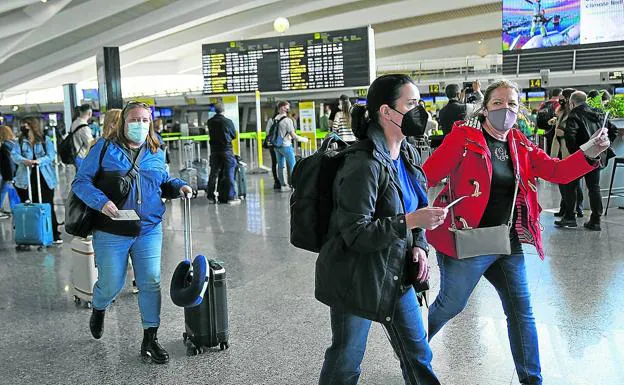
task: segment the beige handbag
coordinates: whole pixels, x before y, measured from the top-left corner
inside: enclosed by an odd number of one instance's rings
[[[457,258],[462,259],[485,255],[511,255],[510,233],[519,185],[520,176],[516,169],[516,181],[510,216],[507,224],[489,227],[479,228],[473,228],[469,227],[463,218],[458,219],[463,223],[462,229],[458,229],[455,223],[454,207],[450,207],[451,219],[451,226],[449,229],[454,235]],[[448,179],[449,189],[449,195],[453,201],[450,175]],[[517,159],[517,152],[516,155],[516,164],[518,164]]]

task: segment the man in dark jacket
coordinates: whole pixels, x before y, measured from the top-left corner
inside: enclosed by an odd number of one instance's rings
[[[444,91],[449,100],[448,104],[441,109],[438,114],[440,127],[445,137],[451,130],[454,123],[457,121],[465,120],[468,116],[472,115],[477,108],[479,103],[484,99],[480,89],[480,82],[474,82],[473,85],[474,95],[473,93],[474,104],[470,103],[464,103],[462,95],[464,91],[460,91],[460,86],[457,84],[449,84]]]
[[[571,154],[579,150],[580,146],[588,142],[591,136],[602,128],[604,117],[601,113],[593,110],[586,104],[587,96],[583,91],[575,91],[570,98],[570,112],[564,129],[567,148]],[[584,176],[589,197],[591,210],[591,216],[588,222],[584,224],[584,227],[590,230],[601,231],[600,220],[603,211],[602,198],[600,188],[600,167]],[[566,185],[564,197],[565,203],[565,209],[563,218],[559,221],[555,221],[555,225],[562,227],[575,227],[577,226],[574,214],[574,210],[576,199],[576,191],[581,180],[579,179]],[[613,125],[609,123],[606,125],[609,129],[609,138],[612,142],[617,134],[617,128]]]
[[[209,200],[215,203],[215,188],[220,174],[224,175],[222,183],[228,185],[218,191],[228,191],[228,197],[219,196],[219,200],[224,203],[233,204],[240,204],[241,200],[236,197],[235,178],[236,159],[233,153],[232,142],[236,137],[236,130],[233,122],[223,115],[224,109],[222,104],[216,104],[215,109],[216,115],[209,119],[207,123],[210,139],[210,148],[211,152],[209,161],[210,165],[210,173],[206,193]]]

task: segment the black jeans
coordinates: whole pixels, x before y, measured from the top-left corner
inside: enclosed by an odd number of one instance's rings
[[[584,199],[582,190],[579,183],[578,187],[576,190],[576,213],[583,213],[583,201]],[[565,213],[565,203],[566,185],[558,184],[561,197],[560,206],[560,213]]]
[[[49,203],[51,206],[52,221],[53,237],[55,241],[61,239],[61,234],[58,228],[58,223],[53,200],[54,200],[54,190],[49,188],[45,180],[42,175],[41,179],[42,183],[41,190],[42,199],[43,203]],[[31,186],[33,190],[32,193],[32,203],[39,203],[36,172],[31,172]],[[29,198],[28,189],[22,189],[15,187],[20,198],[21,202],[26,202]]]
[[[278,177],[277,166],[277,156],[274,148],[270,147],[269,150],[271,158],[271,165],[272,173],[274,181],[274,187],[277,188],[281,188],[281,184]]]
[[[588,191],[589,201],[590,199],[591,215],[590,220],[593,222],[599,222],[603,211],[603,207],[599,181],[600,181],[600,169],[595,169],[584,176]],[[564,186],[565,188],[565,193],[564,197],[565,203],[564,219],[575,219],[575,210],[577,199],[577,189],[579,189],[580,183],[580,178]]]
[[[224,188],[219,190],[219,201],[224,203],[228,201],[236,198],[235,179],[236,159],[231,151],[226,152],[211,152],[209,161],[210,169],[208,184],[206,192],[209,199],[213,200],[215,199],[214,192],[220,175],[223,175],[223,180]],[[227,197],[223,195],[227,194]],[[221,192],[225,193],[222,195]]]

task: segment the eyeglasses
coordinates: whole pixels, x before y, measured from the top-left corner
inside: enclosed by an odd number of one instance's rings
[[[124,112],[131,106],[138,106],[146,109],[151,111],[151,109],[149,105],[143,102],[137,101],[129,101],[124,107],[122,112]]]
[[[151,107],[147,104],[143,102],[137,101],[129,101],[125,106],[122,111],[121,115],[124,120],[125,120],[126,116],[126,111],[132,106],[137,106],[141,108],[143,108],[151,112]]]

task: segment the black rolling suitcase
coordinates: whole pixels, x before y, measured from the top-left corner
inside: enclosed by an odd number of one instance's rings
[[[226,273],[222,261],[208,260],[201,296],[201,301],[197,306],[184,306],[185,329],[183,339],[187,347],[187,355],[195,355],[203,352],[205,348],[218,347],[222,350],[229,348],[229,335],[227,301]],[[191,217],[190,199],[183,202],[184,206],[185,258],[188,262],[192,254]],[[193,279],[192,272],[186,276],[189,281]]]
[[[229,345],[228,339],[229,335],[227,306],[226,283],[226,275],[225,270],[220,262],[213,260],[209,260],[209,266],[206,277],[206,281],[208,285],[202,301],[198,306],[184,308],[185,322],[185,327],[186,331],[183,334],[183,338],[187,346],[187,355],[195,355],[203,352],[204,348],[216,347],[217,345],[222,350],[227,349]]]

